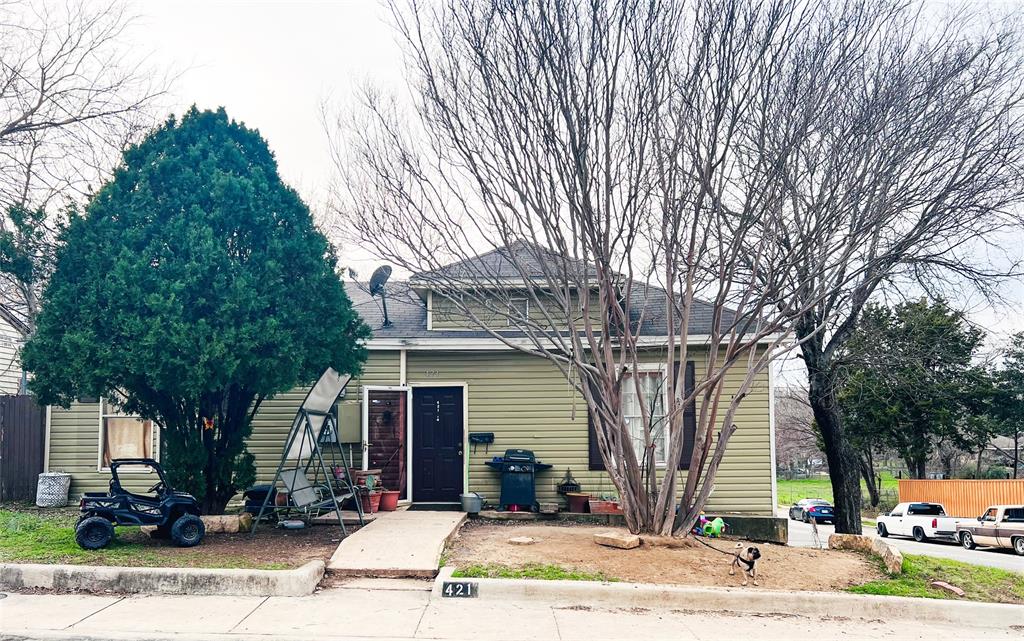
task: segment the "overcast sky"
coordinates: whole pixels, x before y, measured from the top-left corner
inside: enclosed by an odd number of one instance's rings
[[[230,116],[260,130],[277,156],[283,178],[299,190],[313,208],[322,207],[332,173],[326,138],[319,119],[320,106],[326,99],[340,104],[351,100],[360,84],[369,81],[392,91],[402,91],[401,53],[388,26],[385,11],[373,0],[336,0],[320,2],[241,2],[177,0],[173,2],[139,1],[128,5],[139,18],[128,36],[140,55],[146,55],[153,68],[181,72],[166,103],[170,112],[179,113],[193,103],[202,108],[225,107]],[[1006,290],[1013,303],[997,310],[976,300],[966,301],[973,320],[994,335],[994,344],[1013,331],[1024,329],[1024,284],[1017,283]],[[375,266],[356,248],[346,247],[341,249],[343,264],[353,264],[365,275]],[[1024,238],[1007,239],[1018,247],[1024,247]],[[793,370],[803,370],[797,362]]]

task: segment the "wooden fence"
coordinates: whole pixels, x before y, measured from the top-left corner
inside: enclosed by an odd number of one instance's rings
[[[45,440],[45,410],[36,404],[34,397],[26,395],[0,395],[0,500],[34,500],[38,475],[43,471]]]
[[[1015,480],[898,480],[899,502],[915,501],[941,503],[949,515],[960,517],[973,517],[980,516],[988,506],[999,504],[1024,504],[1024,479]]]

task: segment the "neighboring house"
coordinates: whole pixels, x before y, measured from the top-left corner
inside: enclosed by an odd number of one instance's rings
[[[548,360],[514,350],[479,328],[470,327],[428,286],[414,276],[410,281],[389,283],[387,304],[391,325],[383,328],[380,301],[351,283],[345,284],[355,307],[373,331],[363,375],[350,383],[339,407],[339,445],[361,464],[383,469],[382,486],[402,490],[402,499],[428,503],[457,502],[462,491],[476,492],[497,503],[500,478],[484,463],[509,448],[529,449],[554,468],[537,476],[539,500],[558,500],[556,487],[568,468],[586,492],[596,495],[615,491],[603,469],[588,427],[586,404]],[[48,422],[48,469],[72,473],[72,493],[105,489],[108,478],[103,465],[111,456],[158,455],[158,428],[147,421],[117,415],[107,404],[76,403],[68,410],[52,407]],[[768,371],[764,372],[736,415],[737,429],[720,468],[708,510],[772,516],[775,503],[772,401]],[[306,389],[296,389],[265,401],[257,414],[248,446],[256,459],[260,481],[269,482],[279,459],[286,435]],[[689,372],[699,372],[707,355],[701,348],[710,330],[711,307],[695,308],[690,326]],[[653,340],[650,370],[643,373],[653,388],[660,378],[665,346]],[[744,374],[737,370],[727,377],[726,395],[738,385]],[[502,252],[490,252],[477,259],[501,266]],[[493,444],[471,443],[481,434],[493,434]],[[644,317],[656,320],[657,310],[647,309]],[[636,398],[623,398],[626,407],[635,406]],[[626,385],[623,394],[634,394],[635,387]]]
[[[5,307],[0,304],[0,394],[18,394],[24,392],[24,377],[20,359],[21,349],[28,332],[28,327],[13,313]]]

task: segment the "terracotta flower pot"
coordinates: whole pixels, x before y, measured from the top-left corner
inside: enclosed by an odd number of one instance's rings
[[[594,514],[623,514],[622,510],[618,503],[615,501],[600,500],[591,498],[589,501],[590,512]]]
[[[383,490],[381,493],[381,497],[379,503],[379,511],[395,511],[397,508],[400,492],[397,490]]]
[[[381,500],[381,492],[377,490],[366,492],[360,494],[360,499],[362,503],[362,512],[371,514],[377,512],[379,508]]]
[[[590,495],[585,493],[567,493],[566,496],[568,500],[569,508],[569,512],[576,513],[583,513],[587,512],[588,504],[590,500]]]

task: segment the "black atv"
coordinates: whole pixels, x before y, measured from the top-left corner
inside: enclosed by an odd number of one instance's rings
[[[115,525],[144,526],[156,526],[155,537],[169,538],[178,546],[189,547],[199,544],[205,535],[205,526],[199,516],[200,510],[197,501],[189,494],[173,491],[168,485],[163,471],[158,462],[152,459],[114,459],[111,463],[111,479],[108,493],[85,493],[80,503],[81,516],[76,525],[75,540],[83,549],[94,550],[105,546],[113,539]],[[124,466],[147,467],[156,472],[160,480],[148,490],[149,495],[131,493],[122,487],[117,471]]]

